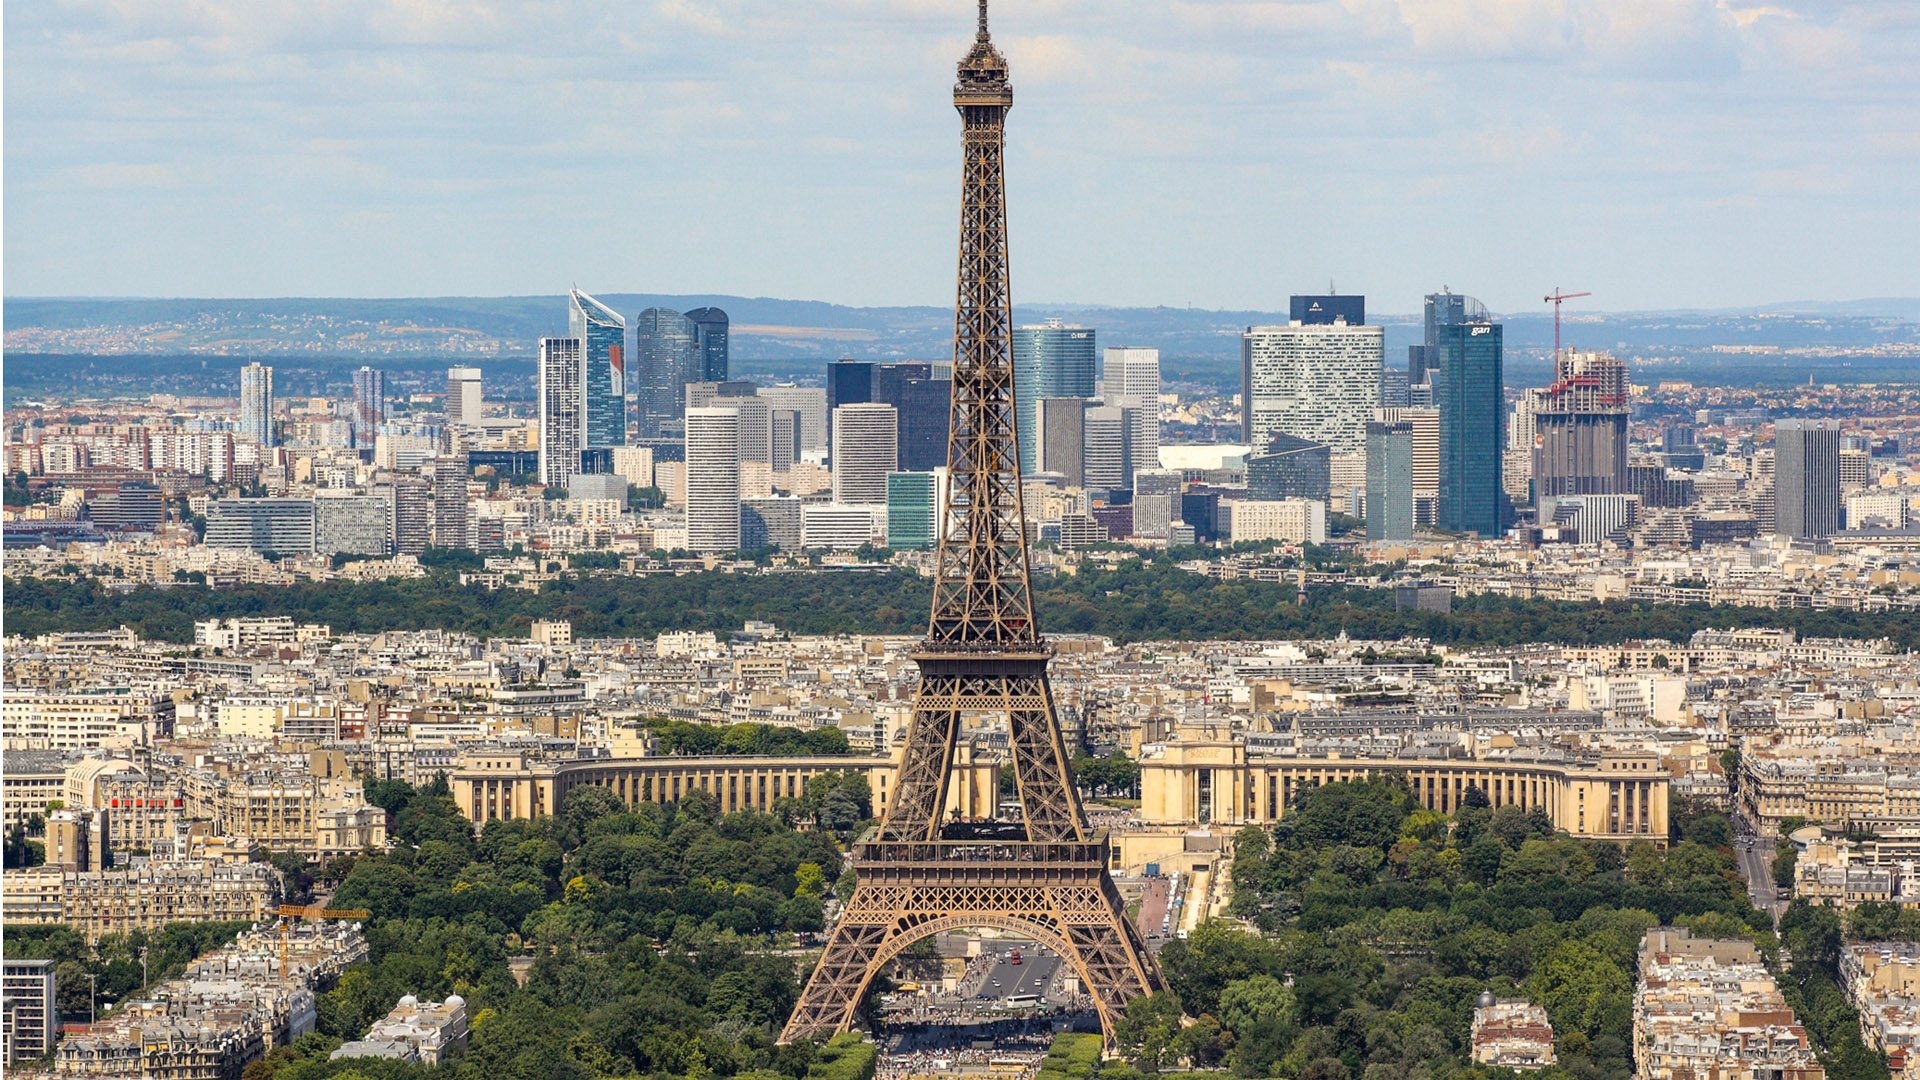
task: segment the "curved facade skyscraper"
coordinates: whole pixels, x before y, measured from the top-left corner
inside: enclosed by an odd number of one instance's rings
[[[1037,455],[1035,403],[1043,398],[1092,398],[1095,392],[1096,372],[1095,330],[1051,318],[1044,324],[1014,328],[1011,340],[1017,437],[1022,475],[1034,473]]]
[[[580,380],[583,419],[582,448],[587,450],[626,445],[625,396],[626,392],[625,323],[622,317],[590,296],[574,288],[570,293],[569,316],[569,336],[581,342],[582,373]]]

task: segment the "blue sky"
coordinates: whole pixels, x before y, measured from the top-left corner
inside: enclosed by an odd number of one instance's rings
[[[583,0],[577,3],[71,0],[5,5],[5,290],[8,295],[393,296],[557,293],[574,283],[594,291],[767,295],[861,304],[951,303],[959,134],[949,86],[973,24],[968,0]],[[1406,312],[1443,283],[1506,311],[1533,310],[1551,286],[1594,291],[1593,307],[1618,310],[1920,294],[1920,1],[1346,0],[1339,2],[999,0],[992,22],[1015,82],[1008,160],[1015,298],[1026,301],[1273,309],[1332,280],[1384,312]]]

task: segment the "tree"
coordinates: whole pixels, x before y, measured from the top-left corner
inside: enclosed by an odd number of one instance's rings
[[[1584,941],[1562,941],[1534,970],[1525,985],[1528,998],[1546,1008],[1557,1035],[1563,1039],[1570,1033],[1581,1033],[1590,1042],[1605,1036],[1623,1036],[1630,1022],[1632,982],[1619,965]]]
[[[1125,1013],[1115,1025],[1115,1040],[1124,1056],[1142,1072],[1156,1073],[1178,1061],[1177,1048],[1182,1032],[1182,1004],[1178,995],[1168,990],[1139,997],[1128,1003]]]

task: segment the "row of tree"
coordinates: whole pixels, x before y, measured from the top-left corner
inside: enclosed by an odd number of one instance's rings
[[[485,636],[524,636],[535,619],[568,619],[581,637],[649,637],[668,630],[731,632],[748,620],[767,620],[792,633],[914,633],[923,630],[931,597],[927,580],[905,571],[870,574],[797,574],[579,575],[546,584],[539,593],[458,585],[456,566],[440,565],[426,578],[401,581],[250,586],[216,590],[200,585],[110,590],[97,580],[11,582],[8,629],[21,634],[130,627],[151,639],[190,643],[194,619],[282,615],[354,632],[439,628]],[[1441,644],[1495,646],[1544,641],[1596,644],[1651,637],[1684,642],[1696,630],[1770,624],[1813,636],[1890,637],[1903,647],[1920,647],[1920,613],[1775,610],[1614,602],[1578,603],[1484,595],[1457,597],[1450,613],[1396,610],[1391,591],[1353,587],[1315,589],[1301,606],[1291,585],[1252,581],[1218,581],[1186,572],[1164,555],[1040,580],[1035,598],[1041,622],[1050,631],[1101,634],[1120,641],[1237,639],[1426,638]]]

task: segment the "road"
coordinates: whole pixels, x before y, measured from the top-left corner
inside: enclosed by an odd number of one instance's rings
[[[1163,876],[1148,879],[1143,886],[1142,898],[1136,923],[1144,938],[1156,939],[1171,935],[1173,928],[1168,924],[1167,919],[1171,898],[1171,879]]]
[[[1038,954],[1038,946],[1031,942],[1011,942],[1003,940],[994,944],[1004,945],[999,958],[978,996],[985,999],[1004,999],[1023,994],[1044,997],[1060,964],[1058,956]],[[1016,947],[1022,952],[1022,964],[1013,965],[1004,953]]]
[[[1777,919],[1784,910],[1791,895],[1789,889],[1783,897],[1773,884],[1771,868],[1776,851],[1777,839],[1768,835],[1755,836],[1743,819],[1736,827],[1743,830],[1741,838],[1751,840],[1751,846],[1736,846],[1737,861],[1741,872],[1748,882],[1750,898],[1755,907],[1769,912]]]

